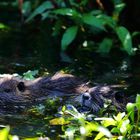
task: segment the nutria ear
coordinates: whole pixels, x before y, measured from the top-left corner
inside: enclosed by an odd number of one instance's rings
[[[18,90],[22,92],[26,91],[25,90],[25,87],[24,82],[19,82],[17,86]]]

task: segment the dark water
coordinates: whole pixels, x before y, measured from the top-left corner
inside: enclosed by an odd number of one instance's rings
[[[17,115],[10,114],[6,114],[8,115],[1,115],[0,120],[0,124],[5,126],[10,125],[10,134],[14,135],[18,135],[20,138],[35,137],[46,136],[52,138],[50,139],[55,139],[61,133],[61,127],[59,126],[51,126],[49,123],[49,119],[50,121],[53,117],[52,115],[48,115],[40,117],[39,116],[35,116],[16,114]]]
[[[5,57],[0,57],[0,73],[3,74],[10,73],[8,74],[17,73],[21,74],[29,70],[33,70],[38,68],[40,63],[39,64],[38,57],[25,57],[23,58],[19,57],[21,58],[13,57],[9,57],[3,58]]]
[[[55,113],[57,113],[56,109],[55,112],[48,110],[53,113],[44,114],[39,116],[33,115],[28,114],[25,112],[21,114],[2,114],[1,112],[0,119],[0,124],[3,125],[10,125],[11,129],[11,134],[20,136],[21,138],[28,137],[42,136],[44,135],[49,137],[52,139],[56,139],[60,133],[63,133],[60,126],[51,126],[48,121],[55,117]],[[102,61],[98,64],[104,64],[97,67],[96,68],[97,63],[95,66],[95,70],[93,67],[93,71],[92,76],[95,78],[91,78],[90,74],[89,79],[91,79],[91,84],[95,85],[100,84],[115,84],[126,85],[129,87],[126,89],[126,93],[130,96],[132,95],[134,97],[139,92],[140,70],[139,66],[134,70],[130,70],[128,64],[121,62],[123,63],[116,68],[116,64],[115,66]],[[34,70],[36,69],[43,70],[45,69],[39,60],[39,58],[37,57],[14,58],[4,58],[0,57],[0,72],[1,74],[8,73],[13,74],[11,73],[16,73],[21,74],[29,70]],[[111,68],[109,68],[105,69],[107,65]],[[86,76],[84,72],[83,76]],[[88,79],[87,77],[85,78]]]

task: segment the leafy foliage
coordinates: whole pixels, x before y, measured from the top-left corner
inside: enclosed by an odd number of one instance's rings
[[[79,114],[73,107],[73,110],[63,110],[64,116],[64,118],[66,113],[73,117],[67,118],[71,120],[71,124],[68,125],[70,126],[64,126],[63,128],[65,131],[65,138],[68,137],[69,139],[72,135],[72,139],[79,138],[79,134],[77,137],[77,132],[79,131],[82,138],[86,136],[87,137],[91,137],[97,140],[98,139],[110,139],[110,138],[114,140],[121,139],[129,139],[138,138],[140,133],[139,130],[140,124],[139,117],[139,101],[140,95],[137,95],[135,103],[128,103],[127,108],[128,113],[123,112],[116,115],[111,116],[107,117],[97,118],[98,117],[93,117],[93,119],[91,122],[86,120],[88,117],[83,114]],[[134,110],[135,106],[137,110],[137,114]],[[137,117],[136,116],[134,117],[134,115],[138,115]],[[138,118],[137,119],[136,121],[134,118]],[[77,123],[77,125],[75,125],[73,124]]]
[[[38,74],[38,70],[30,71],[30,70],[25,73],[23,73],[23,79],[30,80],[32,80],[36,78],[34,77]]]
[[[119,15],[123,8],[125,4],[122,1],[114,2],[115,7],[112,16],[110,16],[104,13],[107,11],[103,11],[97,8],[98,7],[93,7],[93,9],[85,9],[89,6],[87,5],[91,2],[85,1],[77,2],[71,1],[67,2],[63,1],[59,2],[55,1],[54,2],[48,1],[46,1],[36,8],[31,15],[27,18],[26,22],[30,22],[35,16],[40,15],[42,16],[42,20],[53,20],[53,24],[52,22],[53,28],[53,32],[49,34],[51,34],[57,36],[64,30],[64,33],[62,34],[61,43],[61,52],[66,51],[70,48],[67,46],[71,46],[72,42],[76,44],[78,40],[82,38],[83,39],[81,43],[76,45],[85,47],[81,44],[85,41],[90,42],[90,41],[95,42],[93,43],[97,45],[92,46],[96,52],[98,52],[102,54],[109,54],[112,48],[118,48],[115,46],[119,46],[120,50],[124,50],[126,52],[130,55],[134,55],[134,51],[132,43],[132,38],[128,30],[124,27],[120,25],[119,26],[118,19]],[[100,40],[104,40],[100,42],[88,38],[89,35],[94,37],[95,36],[100,36],[101,34]],[[62,60],[70,62],[68,57],[65,52],[65,54],[61,55],[62,59]],[[90,46],[86,46],[88,47],[91,53],[93,50]],[[102,36],[102,34],[107,34],[107,37]],[[117,44],[113,45],[115,43],[113,42],[118,42]],[[117,34],[118,38],[115,37]],[[121,45],[119,42],[120,39]]]
[[[28,22],[29,21],[35,17],[36,15],[41,14],[48,9],[50,9],[54,8],[51,2],[49,1],[45,1],[47,2],[44,2],[34,11],[26,21]]]
[[[68,28],[63,35],[61,43],[61,50],[64,51],[65,51],[68,45],[73,41],[76,36],[78,28],[77,26],[73,26],[73,27]]]
[[[71,105],[65,106],[64,105],[61,111],[60,110],[61,117],[57,118],[54,118],[49,121],[50,125],[61,125],[62,127],[62,131],[65,133],[59,137],[70,140],[79,139],[85,139],[92,138],[96,140],[101,139],[111,139],[115,140],[122,139],[137,139],[139,138],[140,122],[140,118],[139,113],[140,115],[140,109],[139,105],[140,95],[137,95],[135,103],[128,103],[126,109],[127,107],[127,112],[120,112],[116,114],[99,118],[99,117],[89,114],[87,114],[79,113],[76,108]],[[19,138],[16,136],[10,136],[9,133],[9,127],[5,127],[4,129],[0,131],[0,138],[3,140],[12,140],[16,137]],[[39,138],[30,138],[32,140],[37,139]],[[135,112],[134,108],[135,109],[137,110]],[[136,120],[133,118],[137,118]],[[27,138],[23,139],[27,140]]]
[[[117,55],[126,53],[129,55],[133,55],[139,51],[138,43],[135,44],[135,38],[138,38],[139,35],[134,35],[133,31],[130,32],[125,26],[121,24],[120,17],[122,13],[123,8],[127,6],[125,2],[121,0],[116,1],[114,0],[109,0],[109,5],[106,9],[106,2],[102,1],[72,0],[65,1],[49,0],[44,1],[42,0],[31,1],[27,0],[23,1],[18,1],[14,2],[0,2],[0,7],[5,6],[4,12],[8,10],[10,5],[14,12],[13,11],[14,18],[6,17],[1,17],[2,21],[0,23],[0,46],[2,46],[1,53],[7,56],[11,56],[10,55],[18,57],[25,56],[35,56],[39,57],[38,61],[40,61],[46,65],[48,69],[55,68],[58,64],[63,65],[62,61],[72,63],[72,62],[77,63],[83,65],[92,60],[93,61],[94,54],[100,54],[103,56],[107,56],[114,55],[114,51]],[[85,58],[82,57],[84,53],[85,54]],[[110,10],[110,5],[113,7]],[[56,70],[59,70],[58,66]],[[87,44],[85,47],[85,42]]]
[[[128,54],[131,55],[133,54],[132,42],[130,33],[129,32],[125,27],[119,27],[116,29],[119,39],[121,40],[123,47],[124,50],[127,51]]]
[[[0,45],[2,47],[0,54],[7,53],[9,57],[13,51],[14,57],[19,57],[22,52],[27,55],[33,53],[37,56],[39,51],[42,59],[48,63],[52,64],[53,60],[58,64],[54,67],[59,67],[58,62],[60,55],[62,61],[71,63],[73,57],[80,72],[81,70],[79,60],[82,63],[86,70],[85,75],[91,75],[92,71],[92,60],[97,58],[92,53],[97,53],[108,56],[115,50],[120,52],[122,51],[126,53],[130,56],[135,54],[135,51],[140,49],[139,43],[133,44],[139,40],[139,31],[133,32],[133,30],[129,31],[124,24],[118,21],[125,4],[122,0],[112,0],[114,9],[110,13],[110,9],[106,9],[104,4],[102,1],[74,0],[45,0],[47,1],[39,0],[34,1],[24,0],[26,1],[18,0],[14,1],[6,0],[7,1],[2,0],[0,3],[0,9],[7,11],[7,15],[2,13],[0,19]],[[42,126],[44,130],[49,123],[49,130],[51,126],[61,126],[62,129],[61,138],[74,139],[83,139],[94,138],[95,140],[100,139],[123,139],[139,139],[140,134],[139,129],[140,131],[140,96],[137,94],[136,103],[127,103],[127,112],[117,113],[106,116],[105,114],[100,117],[92,114],[85,114],[78,112],[72,105],[70,111],[65,105],[59,113],[60,117],[56,116],[52,118]],[[29,114],[40,119],[42,123],[48,119],[47,113],[53,110],[57,110],[60,100],[55,103],[51,100],[44,105],[35,106],[35,107],[28,111]],[[5,140],[18,139],[18,136],[11,136],[9,133],[11,128],[4,126],[5,128],[0,131],[0,139]],[[34,79],[38,71],[29,71],[23,74],[23,78],[29,80]],[[39,139],[40,135],[48,139],[45,129],[37,138],[26,138],[25,140],[29,140]],[[12,16],[10,18],[9,13],[10,12]],[[54,53],[58,54],[58,58]],[[92,59],[89,55],[93,55]],[[98,61],[95,62],[98,66]],[[25,50],[27,46],[27,52]],[[117,60],[119,55],[117,54]]]

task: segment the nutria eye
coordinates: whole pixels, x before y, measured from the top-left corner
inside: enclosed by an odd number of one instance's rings
[[[18,90],[22,92],[26,91],[25,90],[25,87],[24,82],[19,82],[19,84],[17,86]]]

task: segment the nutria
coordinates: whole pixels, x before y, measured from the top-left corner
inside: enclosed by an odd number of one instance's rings
[[[126,103],[127,105],[128,100],[124,92],[123,90],[122,92],[122,87],[124,86],[118,85],[111,85],[105,86],[107,85],[104,85],[100,86],[96,86],[91,88],[90,87],[88,91],[82,94],[82,107],[86,107],[90,109],[92,109],[93,112],[97,112],[102,108],[104,107],[104,103],[109,100],[110,100],[112,105],[116,107],[119,111],[124,111],[125,109]],[[119,88],[121,87],[121,92]]]
[[[69,96],[77,94],[84,93],[87,88],[86,84],[83,84],[83,82],[77,78],[72,75],[68,74],[56,73],[55,75],[46,77],[41,77],[34,80],[24,80],[18,77],[17,77],[10,75],[6,75],[1,78],[0,79],[0,110],[4,109],[4,110],[8,109],[11,110],[15,110],[15,111],[21,107],[29,106],[33,104],[35,104],[39,102],[43,102],[49,96]],[[15,107],[16,105],[16,109]]]
[[[12,108],[15,110],[13,107],[19,108],[25,106],[29,106],[33,104],[33,103],[42,102],[42,101],[47,99],[48,96],[68,96],[68,98],[71,96],[75,96],[73,101],[75,101],[79,95],[78,103],[79,101],[81,105],[81,106],[86,107],[91,109],[92,107],[93,112],[96,112],[100,110],[103,106],[104,102],[104,98],[108,98],[113,100],[113,104],[118,108],[122,108],[120,107],[121,105],[119,104],[124,104],[124,101],[119,101],[119,97],[117,100],[118,95],[113,91],[111,86],[96,86],[92,88],[82,80],[70,74],[68,74],[56,73],[55,75],[46,77],[41,77],[34,80],[23,80],[23,79],[12,76],[11,75],[0,78],[0,104],[0,109],[6,109],[10,107],[10,109]]]

